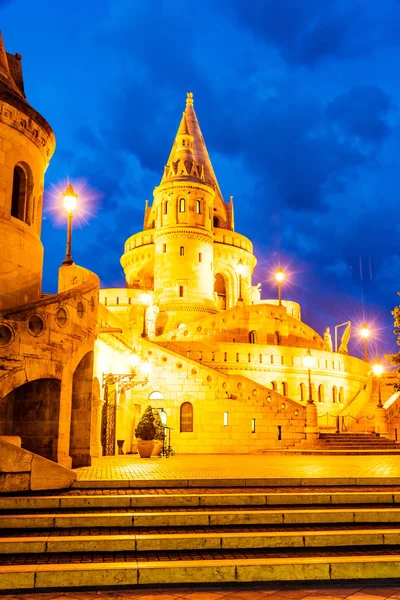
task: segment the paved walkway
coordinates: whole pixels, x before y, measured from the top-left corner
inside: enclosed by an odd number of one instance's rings
[[[301,479],[342,478],[344,486],[352,478],[400,478],[400,457],[388,455],[384,456],[354,456],[350,455],[330,456],[315,456],[303,455],[299,456],[283,455],[206,455],[193,454],[189,455],[178,455],[167,458],[142,459],[136,455],[117,456],[94,459],[92,467],[84,467],[77,470],[79,481],[111,480],[183,480],[272,478],[276,479],[297,478]]]
[[[26,594],[20,594],[8,596],[0,596],[1,598],[28,600],[73,600],[129,600],[133,599],[148,600],[258,600],[266,599],[271,600],[382,600],[389,598],[396,600],[400,599],[400,587],[393,585],[385,586],[385,582],[375,586],[362,587],[356,582],[347,582],[343,584],[334,584],[325,586],[293,584],[284,586],[279,584],[274,586],[264,584],[232,585],[222,587],[195,587],[155,589],[100,591],[81,591],[65,593],[61,592]]]

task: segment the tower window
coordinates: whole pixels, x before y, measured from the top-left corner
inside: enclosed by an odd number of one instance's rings
[[[252,433],[256,433],[256,419],[253,418],[251,421],[251,431]]]
[[[166,253],[166,243],[164,243],[162,247],[162,252],[165,253]]]
[[[215,227],[219,227],[219,218],[216,216],[214,216],[213,219],[213,226]]]
[[[196,212],[197,214],[201,214],[201,202],[202,201],[198,200],[196,202]]]
[[[179,297],[183,297],[184,293],[184,286],[179,286]]]
[[[30,170],[28,166],[16,165],[14,169],[13,178],[11,212],[11,216],[12,216],[28,224],[31,224],[31,214],[30,199],[32,188]]]
[[[225,411],[224,414],[224,426],[228,426],[229,422],[229,413]]]
[[[199,262],[202,262],[202,253],[199,253]]]
[[[168,201],[166,201],[164,205],[164,214],[167,214],[168,212]]]
[[[184,256],[184,248],[182,245],[180,248],[180,256]]]
[[[181,198],[179,201],[179,212],[185,212],[185,198]]]

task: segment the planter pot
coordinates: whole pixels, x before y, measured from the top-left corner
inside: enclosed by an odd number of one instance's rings
[[[154,447],[152,452],[152,456],[158,456],[162,450],[163,446],[163,441],[161,440],[154,440]]]
[[[137,445],[138,451],[141,458],[149,458],[151,457],[154,446],[154,440],[138,440]]]

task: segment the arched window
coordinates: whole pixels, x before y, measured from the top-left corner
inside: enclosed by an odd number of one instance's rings
[[[335,386],[333,386],[332,391],[332,402],[335,403],[337,402],[337,387]]]
[[[196,212],[197,214],[201,214],[201,202],[202,201],[198,200],[196,202]]]
[[[277,383],[274,381],[272,381],[270,385],[270,387],[273,391],[277,391]]]
[[[276,331],[274,334],[274,342],[276,345],[280,345],[280,342],[281,340],[279,332]]]
[[[300,386],[300,393],[301,401],[305,401],[306,399],[306,387],[304,383],[301,383]]]
[[[180,432],[193,432],[193,405],[189,402],[184,402],[180,408]]]
[[[343,403],[344,401],[344,391],[343,387],[340,387],[339,390],[339,403]]]
[[[185,198],[181,198],[179,201],[179,212],[185,212]]]
[[[284,396],[288,396],[288,386],[286,382],[282,382],[282,395]]]
[[[216,216],[214,216],[213,219],[213,226],[215,227],[219,227],[219,218]]]
[[[161,392],[157,391],[154,391],[150,393],[149,398],[148,396],[149,401],[154,400],[163,400],[164,398],[163,394]]]
[[[257,342],[257,332],[253,330],[254,331],[250,331],[249,336],[249,342],[252,344],[256,344]]]
[[[227,298],[225,278],[219,272],[215,276],[214,291],[217,295],[218,303],[218,308],[225,311],[227,304]]]
[[[12,216],[28,224],[31,224],[31,216],[32,212],[31,201],[32,187],[33,189],[31,172],[28,165],[17,164],[14,168],[12,193],[11,212],[11,216]]]
[[[320,402],[324,402],[324,388],[322,384],[318,386],[318,401]]]

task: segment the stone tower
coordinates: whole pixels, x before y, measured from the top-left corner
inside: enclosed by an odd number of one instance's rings
[[[224,202],[204,141],[193,106],[193,94],[188,92],[185,109],[159,186],[154,189],[154,200],[151,207],[146,204],[144,226],[141,241],[136,234],[133,245],[131,238],[127,241],[122,261],[129,287],[154,289],[153,300],[160,309],[158,324],[160,329],[175,327],[181,322],[186,323],[218,311],[214,283],[214,238],[216,229],[233,230],[233,216],[232,203]],[[145,255],[137,251],[140,247],[147,251],[150,244],[154,246],[146,264],[141,263]],[[147,244],[142,241],[147,239]]]
[[[41,293],[43,254],[43,247],[40,239],[42,216],[42,206],[45,172],[55,148],[55,139],[52,129],[43,117],[26,102],[23,83],[21,56],[6,53],[0,32],[0,310],[37,300]]]

